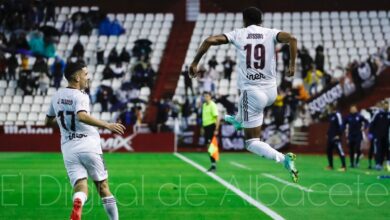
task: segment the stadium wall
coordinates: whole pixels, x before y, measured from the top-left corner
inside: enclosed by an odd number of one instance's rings
[[[60,152],[60,130],[49,127],[37,126],[0,126],[0,151],[47,152]],[[113,134],[108,130],[99,130],[101,137],[101,143],[103,151],[116,152],[174,152],[174,137],[173,133],[134,133],[131,128],[128,128],[123,136]]]

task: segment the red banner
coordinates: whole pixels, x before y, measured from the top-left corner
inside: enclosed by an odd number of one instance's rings
[[[60,130],[49,127],[33,126],[0,126],[0,151],[26,151],[49,152],[57,152],[61,151],[60,144]],[[125,135],[120,135],[112,134],[109,130],[101,129],[99,131],[101,138],[101,146],[104,151],[137,152],[174,152],[174,133],[134,133],[131,128],[127,128]]]

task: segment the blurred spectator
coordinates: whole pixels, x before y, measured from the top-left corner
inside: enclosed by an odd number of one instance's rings
[[[112,71],[113,71],[114,75],[115,78],[119,78],[123,77],[123,76],[125,73],[125,69],[123,65],[122,66],[122,62],[116,62],[115,66]]]
[[[233,71],[233,69],[236,64],[237,63],[232,60],[231,60],[230,56],[226,56],[226,57],[222,64],[223,64],[224,70],[224,78],[229,80],[230,82],[231,78],[231,75]]]
[[[315,64],[318,70],[319,70],[324,73],[325,72],[324,69],[324,59],[325,61],[324,52],[324,47],[322,45],[318,45],[315,50],[316,50],[315,59]]]
[[[213,80],[208,73],[206,74],[205,74],[203,78],[199,79],[199,80],[202,84],[202,92],[208,92],[212,94],[214,94],[214,88],[215,88]]]
[[[84,47],[80,41],[79,39],[73,47],[71,55],[73,57],[84,57]]]
[[[297,89],[298,96],[297,97],[299,100],[303,101],[307,101],[310,97],[308,93],[305,89],[304,85],[300,84],[301,85],[298,85],[296,89]]]
[[[150,88],[153,88],[154,82],[155,80],[154,79],[156,74],[152,67],[150,63],[148,63],[146,69],[145,68],[144,80],[144,84]]]
[[[74,28],[73,23],[71,19],[71,16],[68,16],[68,17],[64,22],[61,28],[61,32],[64,34],[71,35],[73,32]]]
[[[111,79],[114,78],[114,73],[109,64],[106,64],[105,68],[104,68],[102,73],[103,75],[103,80],[107,79]]]
[[[21,71],[19,75],[18,86],[19,88],[23,90],[25,96],[26,95],[28,94],[28,75],[29,75],[27,71]]]
[[[48,76],[44,73],[41,73],[39,79],[39,85],[40,95],[47,95],[48,87],[49,89],[50,80]]]
[[[287,112],[289,122],[291,122],[295,119],[296,115],[297,108],[299,103],[298,101],[297,94],[294,94],[294,90],[293,92],[290,88],[286,88],[285,97],[284,95],[285,112]]]
[[[135,124],[137,119],[136,116],[135,112],[135,108],[125,108],[124,111],[121,112],[118,118],[117,122],[122,124],[127,127],[131,126]]]
[[[99,45],[97,51],[97,55],[96,53],[97,57],[97,64],[104,64],[104,49],[103,47]]]
[[[186,98],[184,103],[183,104],[181,108],[182,118],[182,124],[184,125],[184,129],[188,127],[189,122],[188,119],[191,115],[192,114],[192,110],[190,102],[188,98]]]
[[[236,107],[235,109],[235,104],[232,102],[228,100],[228,95],[224,95],[220,96],[217,100],[216,98],[216,103],[221,103],[224,107],[226,109],[226,113],[229,115],[234,115],[235,113]]]
[[[7,62],[8,64],[8,79],[11,80],[15,80],[16,78],[16,69],[18,68],[19,64],[17,59],[14,53],[12,53],[10,57],[9,57]]]
[[[288,44],[283,44],[283,45],[280,51],[282,52],[283,69],[282,74],[282,75],[281,79],[284,80],[285,78],[285,74],[288,70],[289,69],[290,55],[290,48]]]
[[[119,62],[120,60],[118,56],[118,54],[115,47],[113,47],[110,52],[108,58],[108,63],[110,64]]]
[[[4,34],[5,33],[0,32],[0,50],[4,50],[7,46],[5,46],[9,43],[7,43],[7,39]]]
[[[0,79],[2,80],[6,80],[7,78],[6,74],[7,64],[8,63],[6,58],[3,52],[1,50],[0,53]]]
[[[213,69],[215,70],[217,65],[218,65],[218,63],[216,59],[216,57],[214,54],[208,62],[209,68],[210,70]]]
[[[127,51],[125,47],[123,47],[121,52],[120,55],[120,61],[122,62],[129,63],[130,61],[130,55]]]
[[[55,3],[54,5],[53,1],[47,1],[46,7],[46,11],[45,22],[51,21],[55,22]]]
[[[43,33],[38,31],[34,31],[30,33],[30,37],[29,43],[28,41],[31,50],[33,54],[39,55],[43,55],[44,53],[45,48],[43,38]]]
[[[308,50],[304,47],[302,47],[302,49],[298,51],[298,57],[300,58],[301,62],[302,75],[301,76],[302,78],[306,78],[306,76],[311,67],[312,62],[313,64],[313,60],[312,58],[309,54]]]
[[[29,69],[29,60],[27,56],[27,55],[22,54],[21,57],[21,65],[22,71],[28,71]]]
[[[149,59],[149,56],[152,50],[151,51],[151,46],[152,42],[150,40],[146,39],[139,39],[134,42],[134,46],[132,50],[132,56],[136,57],[136,58],[145,60]]]
[[[284,120],[285,118],[284,113],[285,115],[284,109],[285,111],[284,104],[284,95],[280,90],[272,107],[272,114],[274,118],[274,122],[276,127],[278,128],[282,125],[284,124]]]
[[[60,87],[63,76],[64,69],[65,67],[65,63],[61,58],[57,56],[55,59],[54,63],[52,64],[51,69],[52,76],[54,80],[54,86],[57,90]]]
[[[186,65],[184,70],[181,72],[183,73],[181,73],[184,79],[184,83],[185,87],[184,88],[185,96],[188,97],[188,90],[192,91],[191,92],[191,95],[194,96],[194,93],[192,85],[192,80],[189,75],[188,66],[189,65]]]
[[[158,132],[165,131],[169,130],[169,129],[166,125],[169,115],[169,110],[170,110],[168,102],[164,99],[163,99],[158,102],[159,101],[155,100],[154,103],[157,107],[157,118],[156,116],[157,130]]]
[[[104,112],[108,111],[109,103],[111,102],[113,94],[113,91],[111,87],[105,85],[101,85],[99,88],[96,96],[97,96],[96,102],[100,103],[102,108],[103,113]]]
[[[321,78],[323,77],[323,73],[319,70],[316,67],[313,63],[311,68],[308,72],[305,78],[304,77],[304,82],[308,85],[309,89],[310,96],[313,96],[319,92],[318,90],[318,86],[321,82]]]

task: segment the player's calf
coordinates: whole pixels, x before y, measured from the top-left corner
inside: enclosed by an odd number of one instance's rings
[[[110,192],[107,180],[102,180],[104,181],[95,182],[97,188],[100,196],[102,198],[102,202],[105,210],[110,219],[111,220],[117,220],[119,219],[118,208],[117,210],[116,200],[114,196]]]

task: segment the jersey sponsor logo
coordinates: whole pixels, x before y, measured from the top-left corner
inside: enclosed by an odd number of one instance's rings
[[[4,126],[4,134],[53,134],[53,128],[45,127],[39,127],[35,128],[28,125],[26,126],[20,126],[22,127],[11,125],[6,125],[8,126]]]
[[[247,79],[251,80],[255,80],[266,79],[265,75],[261,73],[249,74],[247,72],[246,78],[247,76]]]
[[[67,99],[58,99],[58,100],[57,104],[72,105],[73,105],[73,100]]]
[[[72,133],[68,135],[69,140],[72,140],[76,138],[79,139],[84,138],[89,136],[85,134],[76,133]]]
[[[103,150],[114,151],[115,151],[122,148],[126,149],[128,151],[134,151],[133,147],[131,145],[132,140],[136,135],[137,134],[132,134],[132,135],[125,137],[120,136],[116,135],[113,137],[106,138],[106,139],[102,137],[101,140],[101,145]]]
[[[247,39],[263,39],[263,34],[255,33],[253,34],[251,33],[247,35]]]

